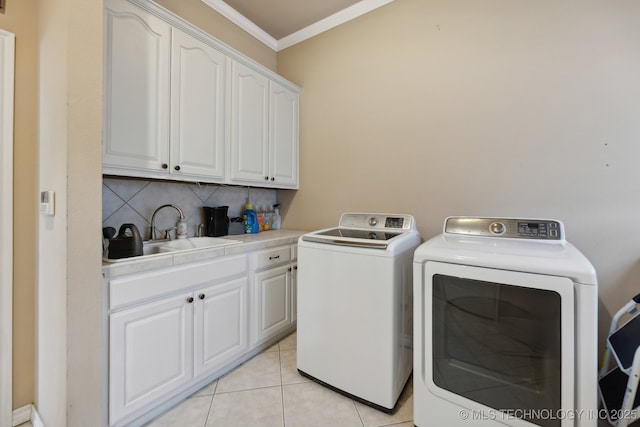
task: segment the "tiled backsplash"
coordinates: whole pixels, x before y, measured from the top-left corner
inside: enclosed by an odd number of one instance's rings
[[[248,197],[253,206],[268,206],[276,203],[276,190],[268,189],[193,183],[158,181],[141,179],[110,177],[103,177],[103,227],[114,227],[117,231],[121,225],[127,223],[135,224],[145,241],[150,238],[150,220],[155,209],[164,204],[172,204],[178,206],[184,213],[188,226],[188,237],[196,236],[198,224],[205,224],[203,207],[229,206],[228,217],[241,217]],[[175,226],[179,217],[178,212],[171,208],[163,208],[156,216],[156,229],[159,237],[163,231]],[[231,222],[228,234],[243,234],[242,224]],[[175,237],[175,230],[170,234]]]

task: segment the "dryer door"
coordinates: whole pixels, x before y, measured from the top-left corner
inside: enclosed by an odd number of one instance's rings
[[[573,282],[566,278],[434,262],[426,262],[423,294],[425,310],[424,326],[425,383],[432,393],[473,411],[480,417],[501,420],[511,425],[526,425],[559,426],[572,425],[573,421],[565,415],[574,409],[574,299]]]

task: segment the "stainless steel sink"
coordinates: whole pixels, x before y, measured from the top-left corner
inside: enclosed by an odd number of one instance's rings
[[[143,256],[164,253],[161,249],[161,247],[171,241],[167,240],[154,240],[152,241],[147,241],[143,242]]]
[[[159,247],[159,252],[168,252],[190,250],[231,245],[241,243],[240,241],[222,238],[210,237],[195,237],[193,238],[181,239],[169,241],[166,242]]]
[[[110,263],[134,260],[149,256],[208,248],[219,247],[237,244],[243,242],[224,238],[206,237],[195,237],[191,238],[174,240],[153,240],[143,242],[143,255],[135,257],[116,259],[102,259]]]

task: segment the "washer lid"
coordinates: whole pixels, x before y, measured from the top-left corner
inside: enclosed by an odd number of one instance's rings
[[[339,228],[333,228],[315,233],[316,236],[344,237],[348,238],[370,240],[379,240],[386,241],[398,236],[402,233],[398,232],[392,232],[381,230],[367,230],[343,228],[337,227]]]
[[[377,230],[364,230],[344,228],[338,227],[319,231],[307,234],[301,237],[305,241],[337,245],[360,247],[379,249],[387,249],[389,240],[402,234],[398,232],[394,233]]]
[[[406,236],[408,240],[413,241],[418,235],[414,219],[411,215],[401,214],[357,213],[343,213],[338,227],[321,230],[306,234],[301,237],[302,241],[335,245],[385,250],[402,246],[399,241],[407,240],[399,237]]]

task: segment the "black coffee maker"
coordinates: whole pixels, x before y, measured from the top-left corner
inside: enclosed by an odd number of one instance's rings
[[[210,207],[205,207],[204,208],[206,227],[206,234],[210,237],[218,237],[228,235],[229,229],[228,206]]]

